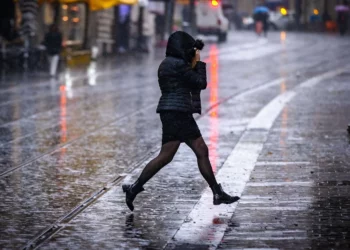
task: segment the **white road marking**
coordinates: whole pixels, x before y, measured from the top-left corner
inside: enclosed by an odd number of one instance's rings
[[[250,123],[248,126],[248,129],[260,129],[269,130],[272,126],[274,122],[286,104],[295,97],[296,93],[293,91],[288,91],[280,95],[275,98],[262,109],[258,114]]]
[[[274,122],[286,104],[292,100],[296,95],[296,91],[306,87],[312,87],[319,82],[348,70],[344,68],[340,70],[331,71],[304,82],[294,91],[288,91],[276,97],[259,112],[253,120],[249,123],[248,127],[216,176],[221,183],[225,191],[230,194],[234,194],[240,196],[243,192],[247,182],[261,152],[269,132]],[[200,199],[182,225],[171,240],[172,243],[181,243],[204,244],[217,247],[220,243],[227,227],[226,223],[217,223],[217,221],[228,221],[232,216],[238,203],[229,205],[213,206],[211,188],[207,187]],[[269,237],[263,240],[276,240],[297,239],[298,237]],[[245,238],[245,240],[263,239],[255,238]],[[302,237],[299,239],[306,239]]]

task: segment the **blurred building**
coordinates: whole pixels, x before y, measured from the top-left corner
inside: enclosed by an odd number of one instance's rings
[[[130,49],[138,38],[140,31],[154,45],[157,34],[159,39],[163,38],[165,32],[166,26],[169,22],[167,19],[173,15],[168,15],[167,10],[171,4],[174,6],[176,0],[84,0],[61,0],[57,1],[47,0],[40,0],[39,8],[41,31],[48,30],[49,25],[55,22],[59,24],[60,29],[63,33],[64,40],[67,47],[78,49],[88,49],[92,47],[96,47],[100,53],[105,54],[111,53],[120,49],[125,50]],[[141,21],[144,25],[138,25]]]
[[[39,8],[40,17],[39,18],[42,31],[46,31],[51,24],[57,23],[63,35],[65,46],[76,49],[88,49],[93,46],[97,46],[101,52],[109,53],[112,52],[114,44],[116,43],[115,28],[117,25],[117,21],[115,8],[121,5],[132,5],[137,3],[137,0],[117,0],[113,1],[109,0],[99,0],[79,1],[70,0],[50,1],[41,0]],[[43,36],[44,32],[39,35]]]
[[[163,40],[173,29],[173,18],[175,11],[176,2],[181,0],[3,0],[2,8],[0,12],[0,22],[1,28],[0,41],[3,55],[10,53],[9,47],[24,47],[34,49],[42,42],[51,25],[56,24],[63,36],[64,49],[63,56],[68,59],[76,57],[80,57],[82,61],[89,61],[91,54],[109,54],[116,51],[121,51],[131,49],[138,42],[148,42],[153,46],[157,40]]]

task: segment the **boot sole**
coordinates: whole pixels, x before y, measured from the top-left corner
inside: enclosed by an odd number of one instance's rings
[[[239,200],[241,199],[238,197],[233,201],[232,202],[224,201],[215,201],[214,199],[213,204],[214,205],[229,204],[231,204],[238,201]]]

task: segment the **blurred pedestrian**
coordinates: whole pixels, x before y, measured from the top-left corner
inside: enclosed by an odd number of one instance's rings
[[[208,148],[193,117],[193,113],[201,113],[200,91],[207,87],[206,72],[206,64],[200,60],[200,51],[204,45],[202,41],[196,40],[186,32],[178,31],[169,36],[166,52],[166,57],[159,66],[158,73],[159,84],[162,94],[157,109],[163,126],[162,147],[159,155],[148,163],[135,183],[131,185],[122,185],[123,190],[126,194],[126,203],[130,210],[134,210],[133,202],[137,194],[144,191],[143,185],[153,177],[158,171],[171,162],[181,143],[185,143],[192,149],[196,156],[199,169],[201,173],[211,188],[214,196],[213,201],[214,205],[225,204],[230,204],[240,199],[236,196],[231,196],[224,192],[220,184],[217,183],[208,155]]]
[[[263,14],[263,22],[262,20],[263,26],[264,36],[267,37],[267,35],[269,27],[269,14],[270,13],[266,12],[264,13]]]
[[[126,53],[129,48],[129,34],[130,34],[129,30],[130,22],[130,18],[131,6],[125,4],[121,4],[118,8],[119,14],[117,34],[118,41],[118,52],[124,54],[122,53]]]
[[[342,36],[347,32],[348,24],[348,14],[345,12],[339,12],[338,15],[338,21],[339,31]]]
[[[151,42],[155,36],[155,15],[149,11],[148,7],[143,5],[135,4],[132,8],[131,15],[131,19],[133,27],[132,29],[136,40],[136,44],[135,49],[139,51],[148,53],[150,50]]]
[[[334,8],[337,12],[337,21],[339,29],[340,34],[343,36],[347,32],[348,26],[349,13],[350,9],[348,5],[349,4],[347,0],[344,0],[342,5],[338,5]]]
[[[47,52],[49,56],[50,64],[50,75],[51,77],[55,77],[57,72],[58,62],[59,64],[60,55],[62,48],[62,35],[58,28],[54,23],[50,28],[49,32],[45,35],[44,44],[46,47]]]
[[[253,17],[255,25],[255,29],[256,33],[260,36],[263,31],[266,38],[268,29],[269,14],[269,10],[267,7],[258,5],[254,10]]]
[[[164,14],[156,13],[155,22],[156,28],[156,40],[157,44],[161,46],[166,45],[166,39],[164,39],[164,37],[166,26],[166,18]]]
[[[253,14],[254,24],[256,34],[259,36],[261,35],[263,28],[263,13],[259,12]]]

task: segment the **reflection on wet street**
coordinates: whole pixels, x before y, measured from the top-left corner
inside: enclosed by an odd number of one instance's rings
[[[159,48],[151,55],[120,55],[95,61],[85,68],[66,69],[56,81],[37,76],[29,77],[14,75],[3,76],[0,85],[0,249],[15,249],[31,246],[46,249],[210,249],[350,249],[349,212],[350,145],[346,129],[350,119],[350,62],[349,39],[325,34],[311,34],[274,32],[266,39],[247,32],[231,32],[227,43],[208,42],[201,57],[207,64],[208,86],[201,94],[203,113],[195,116],[208,147],[213,169],[225,190],[242,197],[238,204],[227,206],[212,206],[212,196],[198,170],[195,155],[183,144],[171,164],[159,172],[145,187],[146,191],[140,194],[135,201],[135,211],[131,214],[125,204],[121,184],[135,179],[149,160],[157,154],[161,144],[161,123],[155,111],[160,95],[157,76],[158,65],[163,58],[164,49]]]
[[[218,53],[219,55],[218,49],[216,45],[211,45],[209,52],[209,59],[208,63],[210,68],[209,72],[210,76],[208,88],[210,92],[210,96],[209,103],[211,107],[213,107],[210,111],[210,132],[209,147],[209,151],[210,159],[214,173],[216,173],[217,169],[217,157],[218,135],[218,128],[219,124],[218,115],[218,105],[217,107],[218,100],[219,78],[219,68]]]

